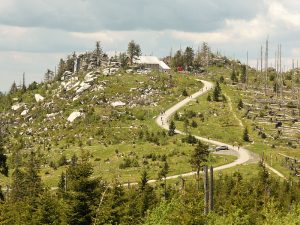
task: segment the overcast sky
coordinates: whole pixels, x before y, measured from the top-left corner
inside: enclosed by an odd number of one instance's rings
[[[0,0],[0,91],[7,91],[14,80],[18,83],[22,80],[22,73],[26,73],[27,83],[41,80],[47,68],[54,70],[59,59],[74,51],[81,52],[93,49],[96,41],[101,41],[104,51],[126,51],[128,41],[133,40],[140,44],[144,55],[151,54],[161,56],[169,54],[171,47],[174,51],[182,47],[191,46],[196,49],[203,41],[207,41],[214,51],[220,51],[228,56],[238,58],[244,61],[248,50],[250,61],[255,66],[261,47],[268,35],[270,40],[270,59],[274,57],[277,44],[282,43],[285,67],[291,66],[291,60],[300,58],[300,0],[294,0],[109,0]]]

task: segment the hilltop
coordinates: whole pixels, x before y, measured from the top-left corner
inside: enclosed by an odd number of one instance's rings
[[[261,224],[265,221],[297,221],[297,207],[299,200],[299,185],[290,185],[297,180],[298,162],[289,155],[297,154],[298,144],[297,135],[298,129],[297,102],[293,97],[293,90],[299,87],[298,70],[287,71],[283,84],[279,86],[279,77],[276,70],[268,68],[268,80],[264,83],[265,71],[261,72],[239,62],[210,52],[206,42],[196,54],[189,46],[184,51],[178,50],[175,55],[159,59],[152,56],[150,61],[158,64],[145,65],[136,63],[141,52],[138,45],[132,42],[136,55],[124,54],[109,58],[101,49],[98,42],[94,51],[78,55],[74,53],[59,62],[58,71],[54,72],[47,70],[44,82],[17,87],[14,83],[9,93],[0,96],[1,136],[0,142],[1,170],[1,185],[5,186],[0,197],[0,219],[18,224],[25,219],[26,223],[40,223],[77,224],[161,224],[187,223],[230,224]],[[206,185],[200,174],[204,165],[227,168],[212,175],[215,185],[210,184],[210,192],[215,199],[209,208],[210,214],[202,213],[205,207],[203,201]],[[182,101],[187,103],[169,115],[165,111]],[[217,144],[231,149],[212,154],[216,149]],[[248,154],[243,159],[239,150]],[[235,160],[234,167],[227,166]],[[214,89],[207,89],[203,82]],[[142,61],[147,64],[147,56]],[[285,97],[280,98],[280,90]],[[193,97],[195,92],[202,93]],[[270,173],[268,168],[277,173]],[[285,132],[289,129],[296,132]],[[247,149],[253,152],[249,155]]]

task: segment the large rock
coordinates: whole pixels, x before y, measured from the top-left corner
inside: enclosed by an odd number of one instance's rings
[[[82,116],[82,113],[80,112],[72,112],[68,118],[66,119],[71,123],[77,118]]]
[[[127,104],[121,101],[115,101],[117,102],[112,102],[111,104],[113,107],[124,106]]]
[[[14,104],[12,107],[12,110],[16,111],[22,107],[25,106],[25,103],[16,103],[18,104]]]
[[[27,109],[26,109],[22,111],[21,116],[26,116],[28,114],[29,110]]]
[[[81,86],[76,92],[76,94],[82,93],[83,92],[91,87],[91,85],[87,83],[84,83],[84,82],[79,85]]]
[[[35,98],[36,102],[42,102],[44,99],[44,97],[39,94],[35,94]]]

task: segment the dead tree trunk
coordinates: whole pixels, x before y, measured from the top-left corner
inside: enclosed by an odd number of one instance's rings
[[[204,215],[207,215],[209,211],[209,190],[207,189],[209,189],[208,185],[209,187],[208,176],[208,166],[204,166]]]
[[[209,210],[212,211],[213,211],[214,207],[214,195],[213,197],[214,193],[214,177],[213,168],[211,165],[210,170],[210,181],[209,196]]]

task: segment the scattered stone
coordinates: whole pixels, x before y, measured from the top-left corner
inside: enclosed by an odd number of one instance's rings
[[[132,88],[131,87],[130,92],[136,91],[138,89],[136,88]]]
[[[12,107],[12,110],[16,111],[22,107],[26,106],[25,105],[25,103],[16,103],[18,104],[14,104]]]
[[[72,112],[68,118],[67,119],[68,121],[72,123],[75,119],[81,116],[82,116],[83,113],[79,112]]]
[[[100,85],[95,87],[93,90],[94,91],[101,91],[105,89],[101,84]]]
[[[28,109],[24,109],[26,110],[22,111],[21,116],[26,116],[28,114],[29,110]]]
[[[35,98],[36,102],[42,102],[44,99],[44,97],[39,94],[35,94]]]
[[[52,113],[50,114],[46,114],[46,118],[55,118],[55,116],[56,116],[60,113]]]
[[[123,106],[124,106],[127,104],[121,101],[117,101],[110,104],[114,107]]]
[[[71,100],[74,101],[78,100],[80,96],[76,95],[78,96],[76,96]]]
[[[80,88],[75,92],[78,94],[79,94],[90,88],[92,86],[89,84],[84,82],[80,84]]]

